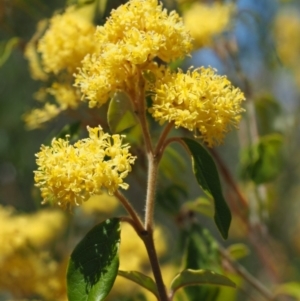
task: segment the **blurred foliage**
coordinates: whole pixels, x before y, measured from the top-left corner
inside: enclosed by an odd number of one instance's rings
[[[222,242],[211,220],[213,213],[211,200],[201,194],[186,155],[176,146],[168,147],[161,163],[157,195],[157,219],[164,225],[167,247],[162,244],[160,255],[163,272],[170,283],[182,266],[193,269],[208,268],[227,275],[237,283],[238,289],[234,290],[204,286],[186,288],[183,294],[178,293],[177,300],[199,300],[201,295],[202,300],[256,300],[257,289],[247,283],[218,252],[218,244],[225,244],[231,257],[237,260],[251,272],[257,280],[272,289],[278,300],[300,300],[300,267],[299,226],[300,194],[299,183],[300,111],[299,102],[300,54],[299,39],[291,38],[300,34],[300,5],[298,0],[273,1],[269,0],[255,1],[234,1],[238,7],[230,28],[214,37],[212,45],[196,50],[190,60],[195,66],[210,65],[225,74],[245,92],[247,100],[246,110],[239,132],[230,134],[224,145],[215,149],[223,164],[218,164],[222,184],[234,218],[228,242]],[[35,105],[33,95],[40,89],[41,83],[31,80],[28,64],[24,57],[25,46],[35,33],[37,23],[70,4],[76,4],[80,7],[92,6],[94,24],[103,24],[110,11],[126,1],[119,0],[48,1],[44,0],[0,0],[0,205],[13,207],[24,214],[40,210],[40,196],[33,183],[34,155],[42,144],[49,144],[52,138],[70,136],[71,142],[82,136],[86,124],[66,113],[39,130],[26,131],[22,116]],[[20,270],[24,267],[22,259],[38,258],[39,268],[46,267],[58,279],[62,279],[68,255],[83,234],[96,223],[114,213],[124,214],[117,206],[103,209],[91,206],[92,209],[77,209],[65,223],[66,232],[47,248],[29,245],[23,250],[17,250]],[[144,209],[139,201],[146,185],[146,159],[139,147],[141,139],[140,128],[135,124],[131,108],[125,107],[120,108],[116,99],[109,106],[109,116],[116,115],[108,124],[101,124],[105,129],[128,134],[128,140],[138,158],[139,164],[130,178],[131,189],[127,194],[141,213]],[[0,300],[46,298],[43,291],[25,294],[11,288],[1,286]],[[143,255],[133,255],[134,245],[124,252],[127,263],[147,274],[150,270]],[[128,286],[129,293],[136,294],[127,297],[121,296],[116,288],[111,294],[111,300],[152,300],[145,291],[133,286]],[[170,8],[178,8],[182,14],[191,7],[193,0],[166,1],[165,5]],[[100,110],[93,111],[94,123],[105,118],[108,105]],[[172,62],[172,68],[188,66],[186,61]],[[65,301],[65,287],[58,287],[59,295]],[[169,268],[170,258],[176,258],[178,263]],[[90,116],[82,109],[83,116],[90,121]],[[240,228],[246,229],[242,237],[238,235]],[[129,284],[120,280],[120,287]],[[210,4],[215,1],[196,1]],[[173,130],[181,133],[187,135],[184,130]],[[138,256],[145,260],[137,263]],[[290,18],[288,23],[282,16]],[[151,123],[154,132],[156,127]],[[199,28],[204,25],[199,22]],[[193,299],[196,291],[197,298]]]

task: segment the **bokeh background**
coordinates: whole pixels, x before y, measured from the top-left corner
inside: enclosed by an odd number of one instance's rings
[[[196,5],[223,5],[231,3],[235,9],[228,22],[208,41],[197,47],[190,58],[177,63],[184,70],[192,66],[212,66],[243,90],[247,99],[240,129],[229,134],[224,144],[214,149],[213,153],[220,169],[223,187],[233,214],[233,220],[228,241],[222,241],[210,218],[204,215],[201,208],[200,222],[211,231],[213,236],[224,248],[237,243],[244,245],[239,250],[248,253],[238,262],[280,300],[300,300],[300,223],[299,219],[300,205],[300,158],[299,154],[300,136],[300,3],[296,0],[248,0],[222,1],[164,0],[164,5],[169,9],[175,9],[200,31],[211,22],[217,23],[209,13],[188,16],[188,12],[197,11]],[[34,186],[33,171],[36,167],[34,154],[38,152],[41,144],[47,143],[62,131],[71,119],[65,113],[40,129],[27,130],[22,116],[36,105],[33,95],[40,87],[40,82],[33,80],[24,53],[26,45],[35,33],[37,22],[50,16],[77,1],[15,0],[0,0],[0,205],[4,208],[13,207],[22,217],[28,216],[28,224],[16,223],[30,228],[30,222],[42,207],[39,192]],[[180,149],[174,148],[163,161],[158,198],[157,219],[164,229],[157,232],[169,233],[165,242],[158,239],[167,274],[174,270],[169,263],[173,256],[178,263],[181,255],[172,250],[178,237],[174,229],[181,217],[183,203],[203,196],[194,179],[188,158]],[[51,246],[56,262],[63,263],[63,254],[71,250],[80,235],[102,218],[122,212],[113,205],[65,215],[61,219],[61,223],[69,226],[57,229],[49,225],[61,240],[53,238]],[[13,287],[18,283],[11,278],[14,285],[0,284],[0,300],[52,300],[58,300],[58,296],[46,298],[47,293],[18,291]],[[226,300],[263,300],[268,299],[240,277],[237,281],[243,282],[238,293],[232,296],[227,295]],[[145,183],[143,160],[141,166],[130,179],[131,190],[127,193],[129,197],[143,194]],[[97,21],[103,23],[110,10],[121,4],[121,0],[109,0]],[[134,243],[126,252],[131,254],[128,261],[137,268],[144,265],[133,254],[136,248]],[[4,214],[0,224],[3,229],[11,227]],[[144,205],[133,200],[137,209],[142,213]],[[0,239],[0,252],[6,242],[3,235]],[[49,281],[42,274],[36,281]],[[113,295],[112,300],[130,300]],[[0,268],[0,275],[10,271]],[[189,208],[194,215],[197,211],[193,206]],[[68,237],[68,246],[61,243]],[[71,238],[70,231],[78,238]],[[176,173],[176,181],[171,178]],[[38,223],[35,228],[43,228]],[[82,219],[85,213],[89,218]],[[79,214],[80,222],[75,221]],[[233,268],[224,267],[229,271]]]

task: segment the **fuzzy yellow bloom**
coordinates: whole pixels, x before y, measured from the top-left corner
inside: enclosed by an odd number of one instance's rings
[[[299,37],[300,29],[300,13],[292,11],[286,11],[288,12],[283,12],[277,15],[274,26],[275,36],[277,44],[277,50],[281,61],[289,67],[294,67],[296,63],[300,63],[299,53],[300,51],[300,41]]]
[[[69,84],[54,82],[50,88],[40,90],[35,94],[35,98],[40,101],[45,101],[47,94],[52,95],[55,99],[56,104],[52,104],[47,102],[42,108],[37,108],[30,111],[24,114],[23,118],[26,125],[27,129],[35,129],[43,127],[45,123],[53,119],[59,115],[63,111],[70,108],[75,109],[79,106],[80,102],[80,94],[78,90]]]
[[[75,85],[79,87],[85,98],[89,100],[90,107],[99,106],[106,102],[110,94],[117,89],[120,89],[129,92],[136,81],[135,78],[138,72],[145,69],[152,60],[157,57],[166,62],[168,62],[187,55],[192,50],[192,40],[181,19],[178,14],[173,11],[169,15],[156,0],[131,0],[113,11],[104,26],[98,26],[96,31],[95,38],[98,47],[96,52],[91,55],[86,56],[83,61],[81,70],[76,76]]]
[[[101,188],[106,188],[111,195],[120,187],[124,189],[128,189],[128,184],[124,183],[123,180],[131,170],[131,165],[136,160],[129,152],[129,146],[121,143],[124,136],[116,135],[110,135],[103,132],[100,126],[96,128],[88,128],[89,138],[80,140],[73,145],[70,145],[68,140],[60,139],[53,139],[50,147],[42,145],[40,153],[36,154],[38,169],[35,173],[35,178],[36,186],[40,187],[44,202],[52,202],[56,203],[63,208],[69,208],[88,200],[90,196],[101,193]]]
[[[174,11],[168,13],[157,0],[131,0],[125,4],[112,11],[111,15],[104,26],[97,27],[96,36],[98,43],[109,43],[118,44],[121,48],[126,60],[135,64],[141,64],[154,58],[158,57],[162,60],[167,62],[187,55],[191,49],[191,38],[182,21],[178,14]]]
[[[175,123],[175,127],[183,127],[198,134],[210,147],[223,141],[225,133],[233,126],[236,127],[240,119],[240,113],[244,111],[241,107],[241,102],[245,99],[243,93],[237,88],[233,87],[228,79],[224,76],[215,75],[215,69],[202,67],[193,71],[189,70],[185,75],[180,69],[176,74],[164,67],[162,67],[154,72],[156,79],[154,86],[148,88],[155,94],[152,95],[153,105],[149,110],[153,117],[162,124],[166,121]]]
[[[194,39],[194,47],[198,48],[211,45],[214,37],[215,36],[223,32],[228,26],[230,22],[231,16],[234,11],[234,6],[230,4],[224,4],[216,3],[209,5],[202,3],[194,3],[188,10],[184,11],[183,17],[185,25],[191,34]]]
[[[47,102],[43,108],[38,108],[34,109],[31,111],[24,114],[23,118],[27,128],[30,129],[34,129],[41,128],[43,125],[45,123],[59,115],[60,111],[61,113],[61,108],[60,108],[56,105],[48,103]]]
[[[32,214],[18,214],[11,208],[0,206],[0,220],[1,224],[0,229],[0,271],[0,290],[10,292],[13,296],[19,300],[25,298],[32,300],[33,296],[40,299],[47,300],[62,300],[65,292],[64,285],[59,277],[60,273],[60,269],[56,261],[47,253],[42,250],[48,248],[58,236],[63,233],[66,223],[66,219],[64,215],[61,211],[53,210],[45,210]]]
[[[17,250],[21,250],[25,249],[29,246],[38,248],[42,248],[54,240],[64,229],[66,220],[61,211],[45,210],[32,214],[17,214],[10,208],[0,206],[0,219],[1,223],[0,232],[0,243],[1,247],[0,254],[0,266],[4,260]]]
[[[114,196],[109,195],[105,193],[104,193],[100,195],[94,195],[89,198],[88,201],[82,204],[81,209],[86,215],[90,215],[95,214],[99,217],[99,213],[102,214],[111,214],[119,205],[120,204],[117,198]]]
[[[63,70],[65,70],[72,74],[80,64],[85,55],[94,51],[95,45],[93,37],[94,35],[95,29],[94,25],[80,16],[72,6],[62,15],[56,15],[51,19],[49,28],[40,40],[38,44],[38,52],[41,53],[43,67],[46,72],[52,72],[57,74]]]
[[[0,276],[0,290],[10,292],[16,299],[14,300],[41,300],[50,301],[54,300],[61,301],[66,301],[64,284],[63,279],[58,277],[61,272],[58,263],[47,253],[28,248],[27,250],[17,251],[9,257],[0,266],[1,271]]]
[[[35,33],[31,39],[27,44],[25,48],[24,57],[28,60],[30,72],[33,79],[38,80],[46,81],[48,79],[48,75],[46,73],[43,69],[41,65],[40,59],[37,50],[37,43],[45,29],[47,24],[46,20],[43,20],[37,23],[37,29]]]
[[[78,107],[80,99],[80,95],[79,91],[70,85],[69,84],[65,84],[54,82],[51,87],[47,89],[48,93],[55,97],[56,102],[57,102],[61,109],[65,109],[70,108],[74,109]]]

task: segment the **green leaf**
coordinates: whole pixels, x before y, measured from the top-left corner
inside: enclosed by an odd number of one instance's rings
[[[259,184],[265,183],[274,180],[280,173],[282,169],[283,162],[282,155],[283,139],[282,135],[278,134],[272,134],[261,137],[258,143],[250,147],[243,152],[241,156],[241,174],[244,179],[251,179],[254,183]]]
[[[269,134],[277,130],[277,131],[280,130],[280,126],[279,119],[281,111],[281,108],[279,102],[275,99],[273,95],[269,94],[263,94],[256,98],[254,103],[256,112],[257,120],[258,124],[259,132],[261,136]]]
[[[178,59],[174,61],[173,61],[168,65],[171,70],[173,71],[177,71],[177,69],[181,67],[183,65],[184,61],[184,59]]]
[[[147,81],[150,83],[153,83],[151,84],[155,83],[156,79],[155,74],[150,70],[144,70],[142,73],[143,76],[146,80]]]
[[[184,269],[188,269],[197,270],[202,269],[209,270],[213,270],[218,273],[222,273],[221,258],[217,242],[211,234],[208,229],[203,228],[202,226],[196,223],[192,223],[188,229],[182,231],[183,241],[181,241],[181,245],[186,245],[186,253],[184,257],[185,258]],[[220,287],[214,286],[204,285],[199,286],[190,286],[185,288],[184,291],[188,297],[188,301],[195,301],[202,300],[215,301],[218,296],[220,291]]]
[[[12,38],[6,41],[1,41],[0,44],[0,67],[2,67],[9,57],[10,56],[13,49],[15,47],[19,44],[20,40],[19,38],[15,37]]]
[[[231,287],[235,288],[236,286],[234,282],[233,282],[228,278],[222,275],[209,270],[197,270],[187,269],[178,274],[173,280],[171,284],[171,289],[173,293],[177,290],[181,288],[186,286],[205,285],[209,284],[210,285],[224,286]]]
[[[214,210],[212,202],[208,199],[204,197],[200,197],[193,201],[185,202],[183,205],[183,209],[188,210],[195,212],[197,212],[205,215],[209,217],[213,217],[214,213]]]
[[[237,260],[246,257],[250,252],[249,248],[244,244],[240,243],[238,243],[236,244],[230,245],[227,249],[228,252],[230,256],[231,257],[235,260]]]
[[[91,230],[86,235],[79,243],[74,250],[71,255],[67,272],[67,292],[69,301],[100,301],[105,299],[112,287],[118,272],[119,262],[120,226],[119,218],[114,218],[112,219],[108,219],[97,225]]]
[[[184,174],[184,173],[186,169],[186,163],[182,156],[178,153],[178,151],[171,147],[167,147],[165,151],[163,156],[160,162],[160,168],[162,175],[166,177],[167,179],[171,179],[173,183],[174,182],[182,182],[179,175]],[[173,163],[176,162],[176,164]]]
[[[215,209],[214,218],[216,224],[223,238],[227,240],[230,225],[231,221],[231,213],[227,204],[223,196],[217,168],[211,156],[204,147],[195,141],[191,139],[187,138],[182,138],[182,139],[190,150],[193,160],[193,169],[198,183],[206,193],[214,199],[214,205]]]
[[[65,139],[66,135],[69,135],[69,140],[77,140],[79,136],[78,134],[80,129],[81,123],[82,122],[78,121],[73,123],[65,125],[57,135],[57,138],[60,138]]]
[[[151,292],[158,298],[159,298],[157,287],[153,279],[137,271],[123,271],[119,270],[118,273],[118,275],[126,278],[136,283],[145,288]]]
[[[275,294],[278,295],[284,295],[292,297],[296,299],[296,300],[300,300],[300,283],[298,282],[289,282],[279,285],[275,290]]]
[[[130,98],[127,94],[121,91],[117,91],[114,95],[110,101],[108,111],[108,123],[110,128],[113,133],[119,133],[137,124],[138,122],[133,110]]]
[[[178,214],[179,211],[181,206],[181,200],[187,199],[188,195],[187,188],[181,183],[173,183],[169,185],[166,185],[166,181],[162,181],[158,184],[157,199],[157,203],[159,207],[160,205],[160,209],[164,210],[167,214],[174,215]]]

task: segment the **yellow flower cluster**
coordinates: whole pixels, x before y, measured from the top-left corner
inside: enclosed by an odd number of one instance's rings
[[[155,84],[150,85],[149,90],[155,92],[152,96],[153,104],[149,110],[153,117],[162,124],[166,121],[174,123],[176,127],[184,127],[191,131],[198,132],[201,138],[210,146],[220,143],[223,139],[225,134],[232,126],[236,127],[240,119],[240,114],[243,110],[240,103],[245,99],[243,94],[239,89],[232,86],[230,82],[226,77],[215,74],[215,70],[211,68],[200,68],[192,71],[190,70],[185,74],[180,70],[176,73],[171,72],[169,68],[161,67],[154,71],[156,79]]]
[[[0,232],[0,271],[0,288],[5,291],[11,292],[18,300],[24,298],[40,298],[44,300],[64,300],[59,297],[64,295],[64,285],[59,277],[60,271],[57,262],[54,261],[49,254],[42,250],[51,244],[65,228],[66,219],[62,211],[44,210],[34,214],[17,214],[10,208],[0,206],[0,219],[1,223]]]
[[[44,125],[43,124],[56,117],[62,111],[56,105],[48,103],[47,102],[43,108],[37,108],[30,111],[25,114],[24,114],[23,118],[25,122],[28,129],[35,129],[40,128]]]
[[[80,94],[78,90],[73,87],[69,84],[64,83],[60,83],[54,82],[50,88],[40,90],[36,94],[36,98],[40,101],[44,101],[47,96],[47,93],[51,95],[55,98],[56,102],[57,103],[53,104],[46,102],[42,108],[36,108],[24,114],[23,118],[25,122],[28,129],[35,129],[43,127],[44,124],[59,115],[63,111],[69,108],[73,109],[77,108],[79,104]]]
[[[279,57],[280,61],[287,67],[291,69],[297,87],[300,87],[300,55],[299,57],[300,49],[300,41],[299,37],[300,27],[300,15],[298,11],[294,10],[294,11],[289,10],[287,11],[283,11],[278,14],[275,20],[274,27],[274,31],[276,40],[276,44]]]
[[[94,214],[99,217],[99,214],[106,215],[110,214],[117,209],[117,208],[120,204],[120,203],[116,197],[105,193],[104,193],[100,195],[93,195],[89,198],[87,202],[84,202],[81,207],[80,207],[83,213],[87,215],[92,215]]]
[[[73,108],[74,109],[78,107],[78,100],[80,99],[80,95],[78,90],[74,89],[71,85],[67,84],[60,83],[54,82],[51,87],[47,89],[47,92],[51,95],[55,97],[56,101],[61,109]]]
[[[58,233],[62,232],[64,228],[65,218],[61,211],[47,210],[38,212],[38,213],[30,215],[16,215],[12,209],[0,206],[0,218],[1,222],[0,233],[0,243],[1,247],[0,254],[0,264],[16,250],[26,248],[28,245],[41,248],[45,246],[57,237]]]
[[[209,5],[202,3],[194,3],[188,10],[184,11],[183,17],[186,28],[190,31],[191,34],[194,39],[194,48],[200,48],[206,46],[211,46],[214,36],[218,35],[224,31],[228,26],[234,9],[233,5],[229,4],[221,4],[216,2],[215,4]]]
[[[38,22],[36,32],[31,39],[26,45],[24,54],[29,63],[29,68],[33,79],[38,80],[47,81],[48,77],[47,73],[42,68],[38,53],[37,54],[37,49],[36,45],[47,25],[47,24],[46,20],[41,20],[43,21]]]
[[[300,14],[292,11],[287,11],[289,12],[284,12],[280,14],[276,17],[274,26],[276,41],[277,39],[277,49],[279,56],[283,63],[291,67],[295,67],[295,63],[298,67],[300,64],[299,51],[300,53],[300,41],[299,37],[300,27]]]
[[[79,205],[88,200],[91,195],[100,194],[102,188],[106,188],[111,195],[120,187],[124,189],[128,189],[128,184],[124,183],[123,180],[131,170],[131,165],[136,160],[129,152],[129,145],[121,143],[124,136],[116,135],[110,135],[103,132],[100,126],[97,128],[88,128],[89,138],[80,140],[73,145],[70,145],[68,140],[60,139],[53,139],[50,147],[42,145],[40,153],[36,154],[38,169],[35,173],[36,186],[40,187],[44,202],[54,202],[63,208],[69,208],[75,205]]]
[[[63,15],[56,15],[51,19],[49,28],[38,44],[38,52],[41,53],[43,66],[45,71],[57,74],[63,70],[67,70],[69,73],[73,73],[80,64],[85,55],[94,51],[94,37],[95,27],[89,22],[83,18],[82,19],[71,6]]]
[[[44,20],[38,23],[37,30],[33,37],[27,45],[25,51],[25,55],[29,62],[32,77],[35,79],[45,81],[49,78],[49,73],[54,73],[54,82],[50,88],[43,89],[54,98],[54,103],[46,103],[43,108],[34,109],[24,115],[24,120],[28,129],[40,128],[45,123],[57,116],[63,111],[67,109],[75,109],[79,106],[80,100],[80,94],[78,89],[73,86],[73,73],[80,65],[81,61],[87,53],[92,53],[95,49],[94,36],[95,26],[83,17],[74,7],[70,7],[62,15],[56,14],[49,22],[49,28],[45,31],[48,23]]]
[[[184,26],[181,18],[174,11],[169,14],[162,6],[157,4],[157,0],[131,0],[113,11],[104,26],[97,27],[95,38],[98,47],[96,52],[91,55],[86,56],[83,61],[83,65],[80,71],[76,76],[76,86],[79,86],[85,98],[89,100],[90,107],[99,106],[106,102],[111,92],[113,92],[117,89],[122,89],[129,93],[136,80],[134,78],[140,70],[144,70],[153,59],[157,57],[163,61],[168,62],[187,55],[190,51],[192,47],[191,38]]]

